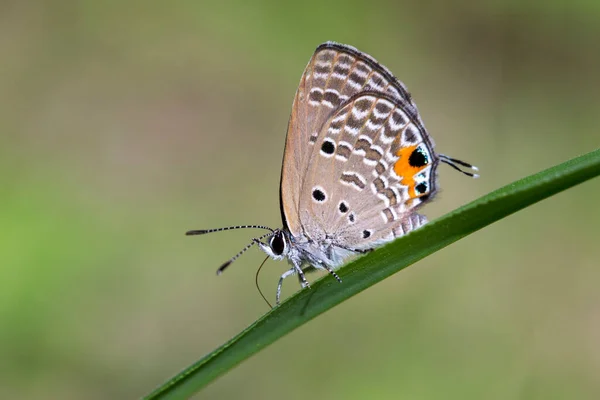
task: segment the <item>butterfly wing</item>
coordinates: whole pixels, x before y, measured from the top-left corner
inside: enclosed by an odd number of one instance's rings
[[[314,153],[320,149],[316,143],[327,129],[323,129],[342,105],[347,104],[350,98],[361,92],[368,91],[379,93],[386,96],[403,109],[408,118],[420,129],[424,130],[417,109],[404,85],[393,76],[390,71],[368,55],[352,47],[328,41],[317,48],[303,74],[293,104],[289,122],[280,183],[280,203],[283,221],[293,236],[298,236],[303,230],[300,214],[301,205],[300,197],[301,191],[305,184],[309,163]],[[433,143],[429,142],[429,147],[433,147]]]
[[[436,192],[436,168],[439,161],[424,129],[408,115],[402,105],[389,95],[371,91],[355,94],[332,114],[323,126],[314,144],[314,150],[310,156],[299,203],[299,221],[308,237],[320,242],[329,240],[334,245],[348,249],[367,249],[400,236],[423,224],[427,220],[414,211]]]

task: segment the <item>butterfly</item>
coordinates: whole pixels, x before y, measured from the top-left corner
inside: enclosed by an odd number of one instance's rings
[[[280,303],[282,285],[285,278],[296,274],[303,288],[310,286],[304,273],[311,268],[325,270],[341,283],[342,281],[335,271],[351,257],[370,251],[418,228],[427,222],[426,217],[418,213],[420,207],[430,201],[437,191],[437,166],[442,162],[471,177],[479,175],[459,168],[478,169],[470,164],[435,152],[433,140],[426,130],[414,101],[404,85],[391,72],[372,57],[351,46],[327,41],[318,46],[305,69],[295,96],[289,121],[280,182],[280,206],[283,228],[275,229],[260,225],[247,225],[213,229],[187,231],[189,236],[233,229],[250,228],[264,229],[269,232],[256,238],[217,270],[219,274],[254,244],[273,259],[289,261],[290,268],[281,275],[276,292],[276,304]]]

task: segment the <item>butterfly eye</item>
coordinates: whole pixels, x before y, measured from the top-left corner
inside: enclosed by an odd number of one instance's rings
[[[272,248],[271,249],[275,255],[280,255],[284,253],[286,245],[284,235],[282,232],[276,232],[272,237],[268,245]]]

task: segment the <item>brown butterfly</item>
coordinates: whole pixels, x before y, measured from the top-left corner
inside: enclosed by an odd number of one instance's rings
[[[335,270],[351,256],[369,251],[426,224],[426,217],[416,212],[422,205],[431,200],[437,190],[437,165],[442,162],[471,177],[479,177],[474,173],[462,170],[459,165],[477,171],[475,166],[435,152],[433,140],[426,130],[415,104],[403,83],[396,79],[389,70],[370,56],[350,46],[327,41],[317,48],[303,74],[292,107],[283,160],[280,188],[280,204],[283,228],[277,229],[255,225],[188,231],[188,236],[238,228],[258,228],[270,231],[256,239],[218,269],[219,274],[249,248],[255,244],[274,260],[287,259],[292,266],[280,277],[275,300],[279,305],[282,283],[286,277],[297,274],[303,288],[309,285],[303,273],[308,269],[324,269],[341,282]]]

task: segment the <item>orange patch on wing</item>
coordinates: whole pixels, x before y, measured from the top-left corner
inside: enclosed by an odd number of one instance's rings
[[[425,168],[427,164],[420,167],[414,167],[410,165],[409,158],[418,146],[417,144],[412,146],[404,147],[397,152],[398,160],[393,167],[395,172],[401,179],[402,184],[408,187],[409,196],[412,198],[418,197],[415,191],[415,184],[414,176],[419,172]]]

